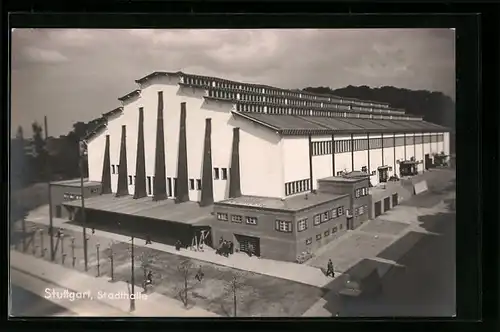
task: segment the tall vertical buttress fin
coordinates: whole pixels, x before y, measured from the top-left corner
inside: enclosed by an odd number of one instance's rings
[[[110,152],[110,136],[106,134],[105,148],[103,161],[103,165],[101,183],[101,194],[108,194],[112,193],[111,184],[111,175]]]
[[[124,196],[129,195],[127,177],[128,179],[127,160],[126,134],[126,126],[122,124],[122,132],[120,152],[120,156],[118,168],[118,179],[116,197]]]
[[[180,112],[180,126],[179,135],[178,152],[177,175],[177,195],[175,199],[176,203],[180,203],[184,202],[189,201],[188,174],[187,148],[186,127],[186,103],[182,101]]]
[[[211,118],[206,118],[205,131],[204,148],[203,157],[202,183],[200,206],[208,206],[214,203],[213,190],[212,163],[211,148]]]
[[[231,162],[229,184],[229,197],[232,198],[241,196],[240,171],[239,147],[240,137],[240,128],[233,128],[233,138],[232,147]]]
[[[155,163],[155,172],[153,184],[153,200],[156,201],[167,199],[166,184],[165,146],[164,137],[164,133],[163,110],[164,106],[163,95],[163,91],[158,91],[158,99],[157,122],[156,140]]]
[[[147,197],[146,186],[145,156],[144,135],[144,109],[140,106],[139,111],[138,127],[137,146],[136,167],[134,199],[138,199],[140,198]]]

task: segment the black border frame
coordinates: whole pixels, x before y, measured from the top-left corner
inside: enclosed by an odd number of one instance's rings
[[[113,3],[90,1],[86,3],[42,1],[33,0],[28,3],[19,2],[9,5],[7,9],[20,14],[3,15],[7,37],[11,27],[31,27],[130,28],[134,27],[195,28],[207,27],[214,28],[245,27],[249,28],[284,27],[322,28],[395,27],[413,28],[426,27],[455,27],[457,38],[456,48],[457,78],[457,196],[459,211],[457,219],[457,313],[459,320],[441,319],[423,320],[411,319],[379,319],[387,324],[385,328],[398,330],[428,327],[429,322],[433,322],[439,330],[447,329],[456,330],[460,321],[467,327],[478,327],[477,322],[484,319],[486,330],[497,330],[492,319],[499,312],[497,307],[483,305],[487,302],[497,303],[498,267],[491,269],[492,265],[498,264],[498,242],[492,239],[498,232],[498,209],[491,208],[498,205],[498,148],[497,117],[499,88],[498,75],[499,6],[476,3],[454,4],[421,4],[368,3],[284,2],[238,2],[226,3],[213,1],[174,3],[171,7],[160,1],[145,2],[135,1]],[[27,328],[47,328],[54,330],[63,326],[67,329],[83,325],[94,328],[104,325],[100,319],[87,320],[83,319],[39,319],[23,323]],[[157,323],[165,329],[210,328],[212,319],[146,319]],[[258,319],[272,329],[279,328],[278,323],[289,329],[305,327],[295,323],[301,321],[317,329],[322,322],[330,329],[332,320],[327,319]],[[359,318],[354,322],[341,318],[334,322],[334,329],[356,329],[368,321]],[[145,319],[135,319],[131,321],[112,321],[121,329],[125,327],[144,329]],[[494,272],[490,275],[480,275],[481,245],[483,250],[483,262]],[[229,329],[234,322],[250,321],[250,319],[223,319]],[[10,86],[8,67],[4,66],[6,81],[6,86]],[[233,328],[257,328],[252,323]],[[7,61],[9,48],[4,47],[3,59]],[[18,319],[9,322],[19,328]],[[333,11],[340,14],[313,14]],[[352,15],[357,12],[370,13],[370,15]],[[10,121],[4,121],[9,126],[5,132],[10,132]],[[99,12],[107,14],[91,14],[87,12]],[[1,116],[8,116],[9,108]],[[424,13],[416,15],[397,13]],[[266,14],[240,14],[257,12]],[[169,14],[157,14],[168,10]],[[482,285],[487,285],[487,289],[482,290]],[[484,226],[488,231],[481,233]],[[71,15],[67,12],[80,12]],[[2,194],[9,195],[5,189]],[[132,12],[142,14],[124,14]]]

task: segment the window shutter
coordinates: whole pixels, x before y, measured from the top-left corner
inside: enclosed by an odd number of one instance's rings
[[[279,230],[279,222],[277,219],[275,222],[275,229],[278,230]]]

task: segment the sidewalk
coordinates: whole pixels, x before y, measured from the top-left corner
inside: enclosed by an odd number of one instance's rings
[[[288,280],[313,286],[322,288],[331,283],[332,278],[326,277],[320,269],[309,265],[265,259],[256,257],[250,257],[243,253],[235,253],[227,258],[216,254],[212,248],[206,247],[203,252],[196,251],[182,248],[179,252],[172,246],[160,243],[155,243],[145,246],[145,239],[135,237],[135,245],[150,248],[161,251],[202,261],[224,266],[236,269],[265,275]],[[120,242],[129,243],[131,237],[113,233],[107,232],[96,229],[95,236],[109,239]],[[64,219],[53,218],[53,223],[54,227],[71,230],[75,232],[82,232],[82,227],[70,224]],[[37,223],[48,225],[49,221],[47,215],[43,215],[39,214],[31,215],[25,220]]]
[[[129,291],[129,284],[122,282],[111,282],[106,278],[94,278],[67,268],[34,257],[30,255],[26,255],[15,251],[10,251],[10,260],[11,268],[20,272],[45,281],[47,285],[54,284],[58,286],[62,289],[66,289],[75,292],[90,292],[92,298],[90,301],[97,306],[107,306],[118,310],[126,315],[142,317],[215,317],[219,315],[196,307],[185,309],[180,301],[155,293],[150,293],[145,296],[141,294],[143,288],[135,287],[135,292],[138,298],[135,300],[136,310],[129,315],[130,302],[128,297]],[[75,307],[67,309],[76,310]]]

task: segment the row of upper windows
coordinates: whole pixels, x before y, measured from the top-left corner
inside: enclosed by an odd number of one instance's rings
[[[368,187],[362,187],[364,188],[359,188],[355,190],[355,198],[358,198],[367,196],[369,194],[369,190]]]
[[[342,206],[335,208],[325,212],[318,214],[315,215],[313,219],[313,226],[317,226],[321,224],[337,218],[343,215],[344,215],[344,208],[345,207]]]
[[[308,191],[311,189],[310,184],[310,179],[303,179],[305,180],[301,180],[285,183],[285,196],[293,195],[299,193]]]
[[[338,230],[342,230],[343,228],[343,224],[339,224],[338,227],[336,226],[331,229],[331,233],[330,231],[330,229],[324,231],[323,233],[324,237],[328,237],[331,234],[331,235],[335,234]],[[315,236],[316,240],[319,241],[322,239],[322,234],[320,233]],[[307,240],[306,238],[306,245],[311,245],[312,243],[312,238],[308,238]]]
[[[376,114],[368,114],[345,112],[337,112],[329,110],[328,111],[314,110],[310,110],[298,108],[269,106],[254,104],[241,104],[237,103],[235,110],[243,112],[248,112],[263,113],[281,115],[292,115],[307,116],[330,117],[360,118],[369,119],[403,120],[420,120],[420,118],[414,118],[407,116],[388,115]],[[338,109],[342,111],[342,105],[339,105]]]
[[[413,136],[407,136],[405,137],[396,137],[395,139],[392,137],[381,139],[383,138],[371,138],[368,143],[368,139],[363,139],[345,140],[335,141],[335,153],[343,153],[352,151],[352,144],[354,144],[354,151],[362,151],[370,149],[389,148],[394,146],[399,146],[417,144],[422,144],[422,136],[415,136],[415,142]],[[332,154],[332,140],[327,141],[316,141],[311,143],[312,147],[312,155],[315,156]],[[440,142],[444,141],[444,134],[438,134],[440,135],[424,136],[423,142],[426,143],[435,142]]]
[[[222,180],[227,180],[228,176],[228,168],[214,168],[214,179],[217,180],[221,179]],[[118,174],[119,170],[119,165],[111,165],[112,170],[112,174]],[[133,185],[135,181],[136,176],[129,175],[128,177],[129,181],[129,185]],[[200,185],[196,187],[200,187],[200,189],[196,189],[199,190],[201,189],[201,180],[199,179],[195,181],[200,181]],[[193,181],[193,186],[190,187],[194,187],[194,183]],[[191,190],[195,190],[194,188]]]
[[[244,218],[246,224],[253,225],[257,225],[258,221],[258,217],[247,216],[243,218],[243,216],[239,215],[231,215],[231,222],[236,223],[242,223]],[[228,222],[229,220],[229,215],[226,213],[217,213],[217,218],[218,220]]]

